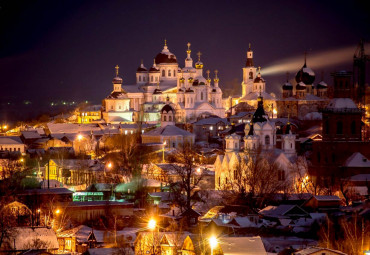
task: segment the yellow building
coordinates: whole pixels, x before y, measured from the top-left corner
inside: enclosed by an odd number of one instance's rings
[[[92,123],[97,121],[101,119],[101,106],[99,105],[93,105],[77,109],[76,112],[77,119],[77,123]]]

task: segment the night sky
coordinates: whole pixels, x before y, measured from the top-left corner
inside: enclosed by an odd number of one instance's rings
[[[287,59],[294,58],[299,60],[292,76],[303,66],[304,51],[308,51],[307,64],[315,70],[318,83],[323,69],[330,85],[329,72],[351,68],[351,58],[360,39],[370,40],[370,9],[365,7],[365,1],[299,1],[295,0],[287,1],[158,1],[154,0],[146,1],[83,1],[73,0],[25,1],[9,0],[0,2],[0,102],[18,104],[28,99],[35,105],[40,102],[48,103],[54,100],[87,100],[98,103],[112,90],[112,79],[114,75],[114,66],[118,64],[125,84],[133,84],[136,70],[142,58],[146,67],[150,67],[156,54],[162,50],[165,37],[170,50],[176,55],[181,66],[184,65],[186,43],[191,41],[192,57],[196,60],[196,52],[201,51],[205,69],[219,69],[220,84],[222,89],[240,84],[248,43],[253,45],[255,66],[262,66],[262,76],[266,79],[268,92],[278,92],[281,85],[285,80],[285,71],[268,75],[263,73],[264,69]],[[351,50],[348,59],[315,69],[315,63],[310,62],[310,57],[325,52],[345,48]]]

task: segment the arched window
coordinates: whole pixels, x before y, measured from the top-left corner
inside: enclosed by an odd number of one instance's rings
[[[171,70],[168,70],[168,75],[170,78],[171,74]]]
[[[203,92],[201,92],[201,100],[203,100]]]
[[[293,147],[293,143],[290,143],[291,147],[292,150]]]
[[[141,76],[139,76],[139,81],[141,81]]]
[[[169,121],[172,121],[172,116],[169,116]]]
[[[269,145],[270,143],[270,139],[269,135],[266,135],[265,138],[265,145]]]
[[[166,115],[163,116],[163,121],[167,121]]]
[[[343,134],[343,125],[342,121],[338,121],[337,124],[337,134]]]
[[[253,79],[253,72],[251,72],[253,71],[249,72],[249,79]]]
[[[354,121],[352,121],[351,126],[351,134],[356,134],[356,122]]]
[[[165,77],[165,70],[162,70],[162,77]]]
[[[151,76],[151,80],[153,83],[153,76]]]

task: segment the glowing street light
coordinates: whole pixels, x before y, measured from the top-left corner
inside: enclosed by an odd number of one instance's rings
[[[83,139],[83,135],[79,134],[77,137],[77,140],[80,141]]]
[[[211,236],[209,239],[209,244],[211,248],[211,255],[213,255],[213,253],[214,247],[215,249],[218,244],[217,238],[215,236]]]
[[[152,240],[153,238],[152,242],[153,241],[152,245],[153,253],[151,254],[155,254],[155,250],[154,235],[154,231],[156,227],[156,223],[157,224],[155,219],[151,218],[153,219],[150,219],[148,223],[148,227],[152,232]]]
[[[110,169],[111,169],[113,165],[112,164],[110,161],[107,165],[107,168]]]
[[[156,220],[154,219],[150,219],[148,223],[148,228],[152,231],[154,231],[156,227]]]
[[[201,168],[199,168],[201,167],[197,168],[197,170],[196,170],[199,175],[201,172]]]

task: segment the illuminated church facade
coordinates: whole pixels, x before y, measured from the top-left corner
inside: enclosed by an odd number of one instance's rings
[[[273,93],[270,94],[266,92],[266,83],[265,79],[261,76],[261,68],[254,67],[254,61],[253,52],[250,44],[247,53],[247,57],[245,65],[242,69],[243,71],[243,77],[241,85],[242,89],[242,95],[237,97],[230,98],[224,101],[226,109],[231,109],[231,114],[237,113],[241,111],[250,111],[250,109],[257,109],[258,105],[258,98],[263,96],[264,100],[264,106],[267,112],[273,117],[273,109],[276,109],[276,99]]]
[[[213,81],[209,76],[209,70],[205,78],[203,74],[203,64],[200,59],[201,54],[198,52],[198,60],[194,65],[191,56],[190,42],[188,43],[187,56],[185,60],[185,65],[182,69],[178,63],[176,56],[170,52],[166,41],[163,50],[155,56],[154,62],[151,68],[146,68],[142,62],[136,72],[136,84],[132,85],[123,85],[123,81],[119,74],[119,69],[116,65],[116,75],[113,80],[113,91],[103,100],[102,107],[102,116],[105,122],[110,123],[127,123],[140,122],[156,124],[160,122],[161,118],[161,110],[166,104],[170,105],[175,111],[175,123],[185,123],[212,115],[224,117],[225,113],[222,103],[222,91],[219,86],[219,80],[216,69]]]

